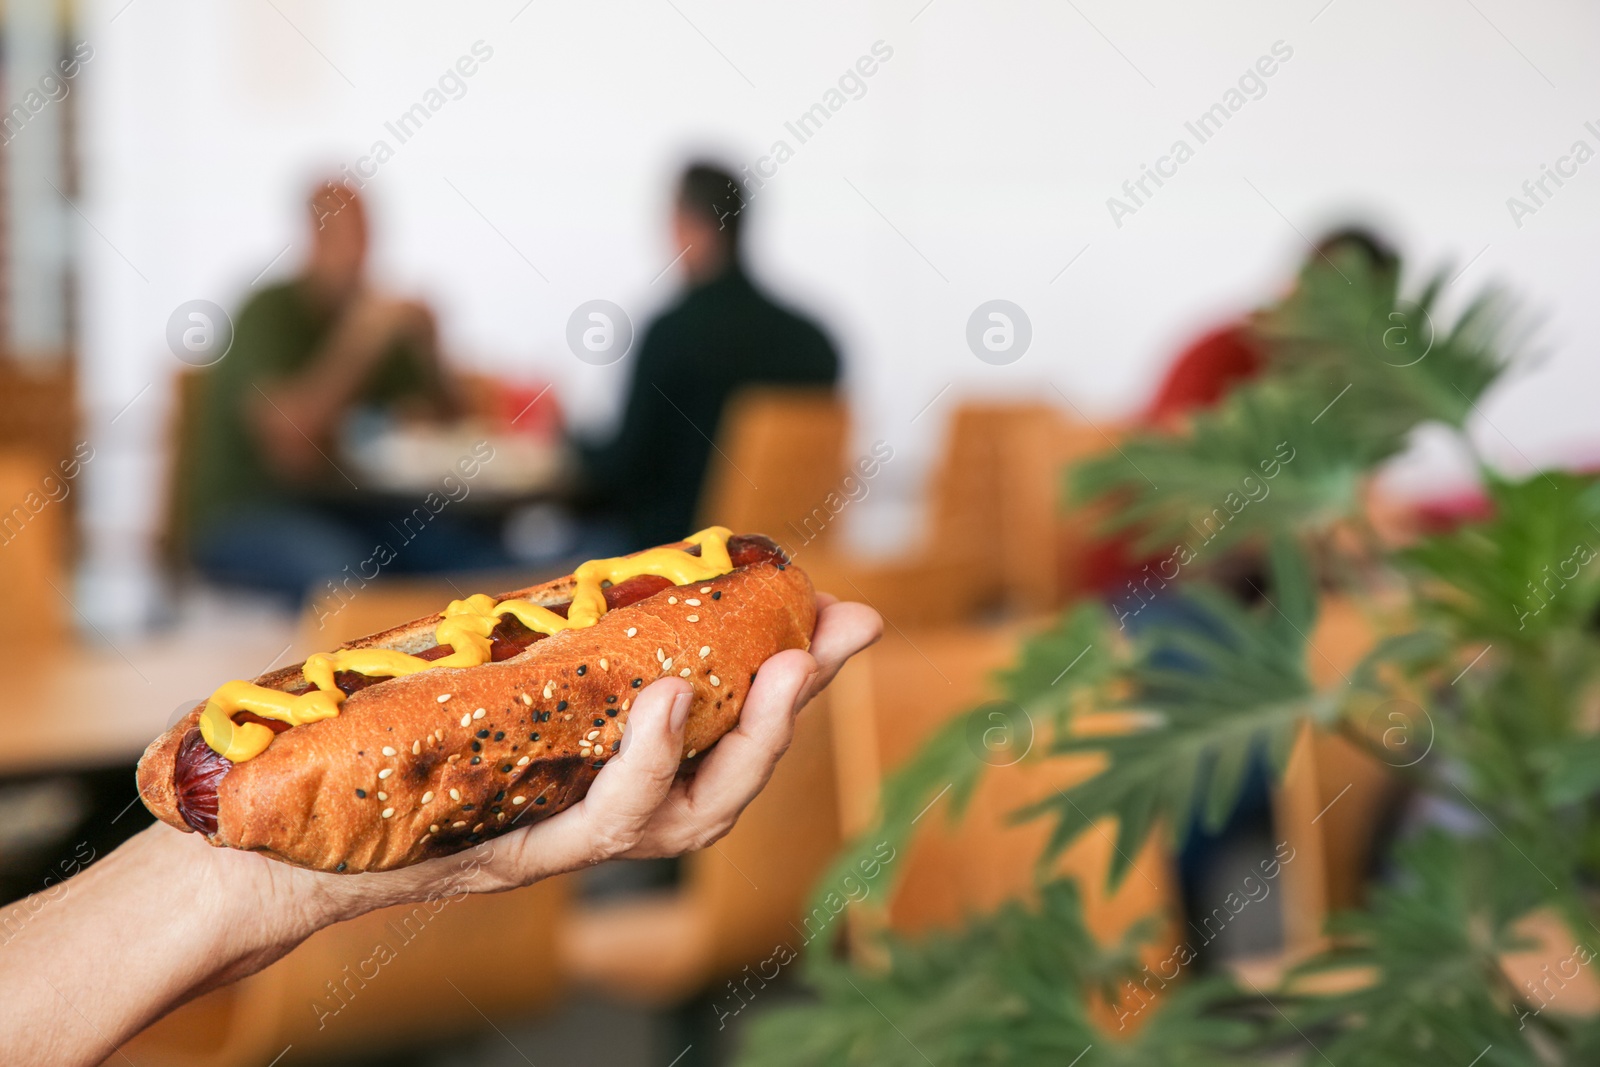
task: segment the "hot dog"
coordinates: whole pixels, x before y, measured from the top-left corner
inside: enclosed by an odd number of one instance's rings
[[[714,527],[676,544],[582,566],[574,575],[496,597],[474,596],[444,610],[248,682],[229,682],[150,745],[138,767],[140,793],[155,816],[180,829],[201,833],[213,845],[257,851],[300,867],[344,873],[391,869],[453,853],[576,804],[618,749],[631,704],[641,688],[660,676],[683,676],[694,692],[684,743],[686,760],[702,754],[734,726],[760,663],[786,648],[808,648],[816,614],[811,582],[771,540]]]

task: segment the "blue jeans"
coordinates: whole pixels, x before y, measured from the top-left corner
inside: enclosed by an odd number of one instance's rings
[[[246,509],[209,524],[196,536],[190,555],[203,576],[221,585],[246,588],[273,594],[297,605],[321,582],[352,572],[367,580],[379,573],[421,574],[505,568],[515,565],[502,546],[496,528],[442,511],[430,516],[425,526],[404,522],[412,513],[344,515],[315,505],[275,504]]]

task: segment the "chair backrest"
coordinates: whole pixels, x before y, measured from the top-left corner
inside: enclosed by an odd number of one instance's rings
[[[1027,804],[1084,780],[1100,768],[1099,756],[1039,759],[1038,747],[1046,741],[1043,723],[1033,733],[1025,719],[1012,719],[997,748],[976,742],[973,757],[990,763],[962,821],[951,825],[938,801],[920,819],[908,852],[893,860],[900,882],[886,908],[866,909],[864,921],[851,928],[858,946],[865,944],[860,935],[883,923],[906,933],[951,926],[973,913],[990,911],[1007,899],[1031,899],[1036,882],[1035,865],[1051,829],[1046,819],[1013,824],[1009,816]],[[1023,626],[996,628],[961,627],[889,637],[848,665],[833,687],[841,806],[845,832],[853,837],[870,827],[883,777],[910,758],[929,736],[953,717],[995,695],[990,677],[1014,658]],[[1084,833],[1062,856],[1055,872],[1079,878],[1089,927],[1104,941],[1114,940],[1143,918],[1171,915],[1176,897],[1170,861],[1156,833],[1133,858],[1134,867],[1114,893],[1105,888],[1114,838],[1104,825]]]
[[[724,525],[738,531],[763,531],[794,550],[813,543],[825,543],[835,534],[834,513],[829,507],[829,494],[839,494],[846,469],[845,453],[849,434],[849,411],[843,399],[833,390],[761,388],[746,389],[731,399],[723,415],[699,507],[702,523]]]
[[[47,643],[65,638],[71,609],[67,600],[71,593],[65,574],[68,521],[65,507],[71,496],[61,497],[61,487],[72,487],[60,477],[60,470],[32,451],[14,451],[8,448],[0,451],[0,640],[9,645]]]
[[[173,402],[168,415],[167,444],[167,466],[162,526],[156,537],[160,555],[170,570],[182,569],[187,555],[189,516],[186,488],[191,484],[197,452],[208,377],[205,369],[191,367],[173,377]]]

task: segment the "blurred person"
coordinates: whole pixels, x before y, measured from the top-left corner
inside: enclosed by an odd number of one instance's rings
[[[337,434],[356,411],[370,408],[400,419],[444,420],[460,414],[459,390],[440,358],[433,314],[424,304],[379,293],[367,282],[368,222],[364,201],[349,186],[329,180],[317,186],[307,201],[311,250],[300,275],[255,294],[238,315],[231,349],[209,373],[187,489],[190,554],[201,573],[214,581],[299,598],[316,582],[373,556],[375,544],[393,540],[392,523],[410,514],[410,509],[359,506],[359,493],[335,460]],[[442,513],[394,553],[393,569],[413,572],[491,567],[503,563],[496,536],[476,530],[452,513]]]
[[[620,754],[599,773],[585,798],[566,811],[460,853],[381,873],[331,874],[293,867],[256,853],[209,846],[204,838],[157,822],[72,879],[6,908],[0,960],[0,1063],[87,1066],[120,1058],[122,1044],[159,1017],[196,997],[261,970],[318,930],[386,906],[460,898],[460,894],[505,891],[611,859],[649,859],[703,848],[722,838],[766,783],[793,736],[795,718],[808,700],[829,683],[845,661],[879,638],[883,622],[871,608],[819,595],[817,624],[810,651],[786,650],[761,664],[736,728],[720,740],[688,776],[679,773],[692,691],[677,676],[658,680],[640,692],[626,723]]]
[[[1253,331],[1254,312],[1207,332],[1183,349],[1167,370],[1156,393],[1143,415],[1145,424],[1169,427],[1186,415],[1219,403],[1235,385],[1256,377],[1265,366],[1266,356]],[[1333,230],[1318,241],[1298,272],[1291,293],[1307,270],[1321,269],[1346,256],[1358,258],[1377,275],[1398,282],[1399,258],[1390,245],[1373,231],[1356,225]]]
[[[739,390],[752,385],[837,386],[841,363],[833,343],[815,323],[773,301],[747,274],[740,243],[748,209],[732,174],[703,162],[686,168],[678,184],[671,224],[688,287],[681,298],[647,327],[627,391],[620,427],[608,441],[577,444],[584,497],[602,521],[612,525],[628,549],[675,539],[691,528],[713,444],[727,400]]]

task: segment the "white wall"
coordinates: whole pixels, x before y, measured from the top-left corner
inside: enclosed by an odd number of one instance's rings
[[[1514,226],[1505,199],[1580,138],[1600,149],[1600,75],[1589,54],[1600,35],[1600,12],[1575,0],[1386,3],[1364,0],[1229,3],[815,2],[778,8],[701,0],[461,5],[295,0],[89,0],[78,33],[97,50],[82,77],[85,392],[99,454],[89,470],[90,580],[122,594],[101,611],[112,622],[139,614],[141,561],[157,512],[165,381],[178,366],[162,339],[171,309],[197,296],[234,306],[269,261],[280,275],[300,256],[297,199],[318,169],[354,161],[461,56],[481,39],[494,56],[372,179],[381,276],[438,301],[450,347],[476,365],[556,380],[579,418],[604,417],[627,367],[588,368],[566,352],[561,331],[574,305],[597,296],[619,301],[641,322],[669,295],[673,275],[650,282],[675,255],[661,226],[668,178],[686,151],[707,147],[752,162],[781,137],[797,149],[754,203],[757,270],[828,320],[846,349],[862,437],[896,444],[889,489],[910,491],[959,395],[1063,393],[1097,419],[1129,411],[1185,337],[1269,292],[1305,250],[1301,237],[1353,210],[1388,225],[1414,264],[1474,261],[1456,285],[1459,297],[1496,278],[1511,284],[1546,323],[1547,360],[1493,395],[1478,437],[1509,468],[1600,453],[1589,410],[1600,376],[1588,339],[1600,332],[1593,247],[1600,228],[1600,161],[1590,162],[1535,215]],[[1184,131],[1278,40],[1294,51],[1265,85],[1139,212],[1114,226],[1105,201]],[[982,364],[965,347],[964,323],[977,303],[998,296],[1020,303],[1034,322],[1033,349],[1011,367]],[[806,145],[783,129],[880,39],[894,55]]]

